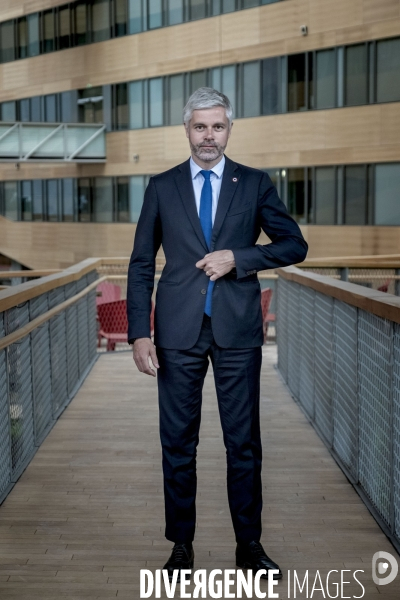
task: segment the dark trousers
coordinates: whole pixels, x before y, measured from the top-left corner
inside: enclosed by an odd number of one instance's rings
[[[158,378],[160,421],[160,433],[162,446],[166,524],[166,538],[175,543],[188,543],[194,539],[196,516],[195,498],[196,494],[196,454],[199,437],[203,385],[208,366],[208,356],[212,360],[223,438],[227,453],[227,485],[230,510],[237,542],[259,541],[261,534],[261,513],[262,507],[261,470],[262,454],[259,419],[259,405],[261,354],[261,347],[245,349],[227,349],[217,346],[213,337],[210,318],[205,315],[200,335],[196,344],[190,350],[173,350],[157,348],[159,363]]]

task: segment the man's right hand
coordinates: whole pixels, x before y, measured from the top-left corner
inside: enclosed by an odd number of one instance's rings
[[[159,366],[155,347],[150,338],[139,338],[135,340],[133,347],[133,358],[137,367],[140,372],[156,377],[156,371],[152,368],[151,368],[149,359],[151,359],[151,362],[157,370]]]

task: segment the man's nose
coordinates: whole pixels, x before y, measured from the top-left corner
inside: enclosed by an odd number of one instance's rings
[[[210,128],[205,131],[205,139],[213,139],[213,130],[214,129]]]

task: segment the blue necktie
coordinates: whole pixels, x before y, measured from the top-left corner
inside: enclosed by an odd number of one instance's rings
[[[200,173],[204,176],[204,181],[201,193],[199,215],[202,228],[208,248],[210,249],[212,230],[212,188],[210,179],[212,171],[201,170]],[[209,281],[207,292],[204,313],[211,317],[212,293],[215,281]]]

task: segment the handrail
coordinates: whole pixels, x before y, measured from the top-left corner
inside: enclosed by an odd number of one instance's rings
[[[285,267],[277,270],[277,274],[284,279],[295,282],[332,297],[351,305],[378,316],[400,324],[400,297],[361,286],[355,284],[337,280],[330,277],[313,273],[303,271],[296,267]]]
[[[386,255],[372,255],[358,256],[336,257],[310,258],[297,265],[300,268],[368,268],[400,268],[400,254],[390,254]]]
[[[18,341],[49,320],[78,301],[99,285],[102,281],[106,281],[107,277],[101,277],[89,285],[80,292],[49,310],[31,321],[26,325],[18,329],[12,333],[1,338],[0,339],[0,351]]]
[[[0,270],[0,279],[17,278],[33,278],[42,277],[56,273],[62,272],[62,269],[47,269],[35,270],[23,269],[25,270],[12,271]]]

